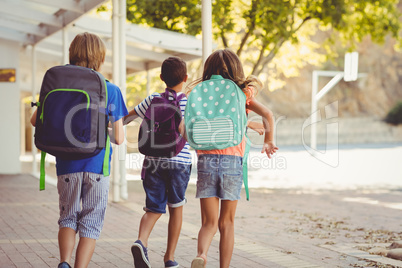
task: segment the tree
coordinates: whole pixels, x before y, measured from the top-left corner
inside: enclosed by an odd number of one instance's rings
[[[176,0],[172,1],[168,0],[146,0],[142,1],[132,0],[127,0],[127,19],[132,22],[138,24],[145,24],[157,28],[195,35],[201,30],[201,14],[199,2],[198,0]]]
[[[299,43],[298,33],[308,22],[315,21],[317,26],[332,30],[329,38],[339,37],[351,49],[366,36],[370,36],[375,43],[382,43],[387,35],[399,39],[399,31],[401,30],[400,13],[397,6],[399,0],[315,0],[214,0],[213,5],[213,25],[215,38],[220,41],[223,47],[230,47],[235,50],[240,57],[245,50],[259,52],[252,62],[252,73],[258,76],[272,60],[286,42]],[[127,18],[132,22],[189,34],[196,35],[201,33],[201,1],[193,0],[127,0]]]

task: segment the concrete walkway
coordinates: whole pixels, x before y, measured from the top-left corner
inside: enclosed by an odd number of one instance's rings
[[[253,189],[250,202],[245,201],[244,192],[238,206],[236,221],[236,241],[231,266],[239,268],[252,267],[402,267],[402,262],[383,257],[368,254],[367,249],[376,246],[387,245],[396,240],[402,240],[401,226],[402,220],[401,191],[332,191],[306,192],[294,190],[283,190]],[[59,255],[57,241],[58,197],[56,187],[47,183],[45,191],[40,192],[38,179],[30,175],[0,175],[0,267],[57,267]],[[104,229],[96,247],[95,252],[89,267],[117,267],[122,268],[134,266],[130,250],[131,245],[138,235],[138,228],[145,196],[140,181],[129,181],[129,200],[118,203],[109,202]],[[182,267],[189,267],[196,253],[197,236],[200,225],[199,201],[195,197],[195,185],[190,184],[187,194],[188,202],[185,207],[183,227],[176,253],[176,259]],[[156,225],[149,241],[149,255],[152,267],[163,267],[163,258],[167,236],[167,216],[162,216]],[[219,234],[216,234],[209,251],[208,267],[219,267]]]

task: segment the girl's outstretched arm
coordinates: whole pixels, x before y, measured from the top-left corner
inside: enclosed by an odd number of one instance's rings
[[[265,133],[265,129],[263,124],[258,122],[250,121],[248,121],[247,126],[249,128],[255,131],[260,135],[263,135]]]
[[[274,142],[274,121],[272,112],[266,107],[259,102],[258,102],[253,96],[246,107],[261,116],[265,130],[264,143],[261,153],[266,153],[269,158],[273,157],[272,156],[278,149]]]

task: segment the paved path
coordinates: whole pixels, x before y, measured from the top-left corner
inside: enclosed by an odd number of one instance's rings
[[[293,190],[260,190],[251,190],[251,202],[244,201],[244,192],[238,207],[236,219],[236,242],[231,267],[377,267],[402,267],[402,262],[386,258],[367,254],[366,249],[376,245],[386,245],[395,240],[402,240],[401,228],[402,224],[401,191],[331,191],[305,192]],[[55,186],[47,184],[45,191],[39,192],[37,179],[30,175],[0,175],[0,267],[57,267],[59,255],[57,241],[58,198]],[[121,268],[134,267],[130,248],[138,233],[138,225],[143,212],[144,195],[140,181],[129,181],[129,200],[119,203],[109,203],[104,228],[89,267],[117,267]],[[188,267],[196,253],[196,241],[200,223],[199,202],[194,198],[196,186],[190,185],[187,194],[188,202],[185,207],[183,227],[176,254],[176,260],[184,267]],[[153,267],[163,267],[163,257],[165,249],[168,217],[163,215],[156,225],[149,241],[151,263]],[[218,267],[218,244],[219,234],[217,234],[210,247],[208,267]]]

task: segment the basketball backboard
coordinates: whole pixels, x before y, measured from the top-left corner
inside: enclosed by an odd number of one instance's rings
[[[345,54],[344,71],[344,81],[348,82],[349,81],[356,81],[358,77],[358,52],[350,52],[352,53],[347,53]]]

